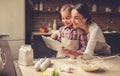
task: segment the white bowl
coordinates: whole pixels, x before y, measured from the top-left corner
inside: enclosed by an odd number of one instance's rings
[[[87,58],[87,59],[82,56],[82,57],[77,58],[78,60],[78,65],[85,71],[95,71],[99,70],[101,66],[101,62],[103,61],[101,58],[94,56]]]
[[[83,70],[88,71],[95,71],[100,69],[100,63],[96,61],[97,62],[84,62],[80,63],[80,66]]]

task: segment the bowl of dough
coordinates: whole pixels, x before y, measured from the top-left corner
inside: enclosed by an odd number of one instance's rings
[[[95,56],[84,55],[82,56],[77,57],[78,61],[78,66],[81,66],[79,67],[85,71],[92,72],[92,71],[96,71],[100,69],[102,65],[100,64],[104,61],[100,58],[101,57]]]

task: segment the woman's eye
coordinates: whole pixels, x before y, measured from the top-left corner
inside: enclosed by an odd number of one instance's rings
[[[78,18],[80,17],[75,17],[76,20],[80,19]]]

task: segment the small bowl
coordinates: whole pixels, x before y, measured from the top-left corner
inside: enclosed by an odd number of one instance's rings
[[[100,57],[94,56],[87,57],[87,58],[83,56],[77,58],[78,60],[78,65],[85,71],[89,71],[90,72],[99,70],[101,67],[101,62],[103,61]]]

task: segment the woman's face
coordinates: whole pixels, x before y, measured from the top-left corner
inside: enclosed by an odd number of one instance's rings
[[[67,11],[65,11],[61,13],[62,21],[62,22],[65,26],[69,26],[72,25],[71,18],[71,13]]]
[[[86,23],[86,18],[83,17],[77,10],[73,9],[71,12],[71,20],[73,24],[74,29],[75,28],[79,27],[82,28]]]

